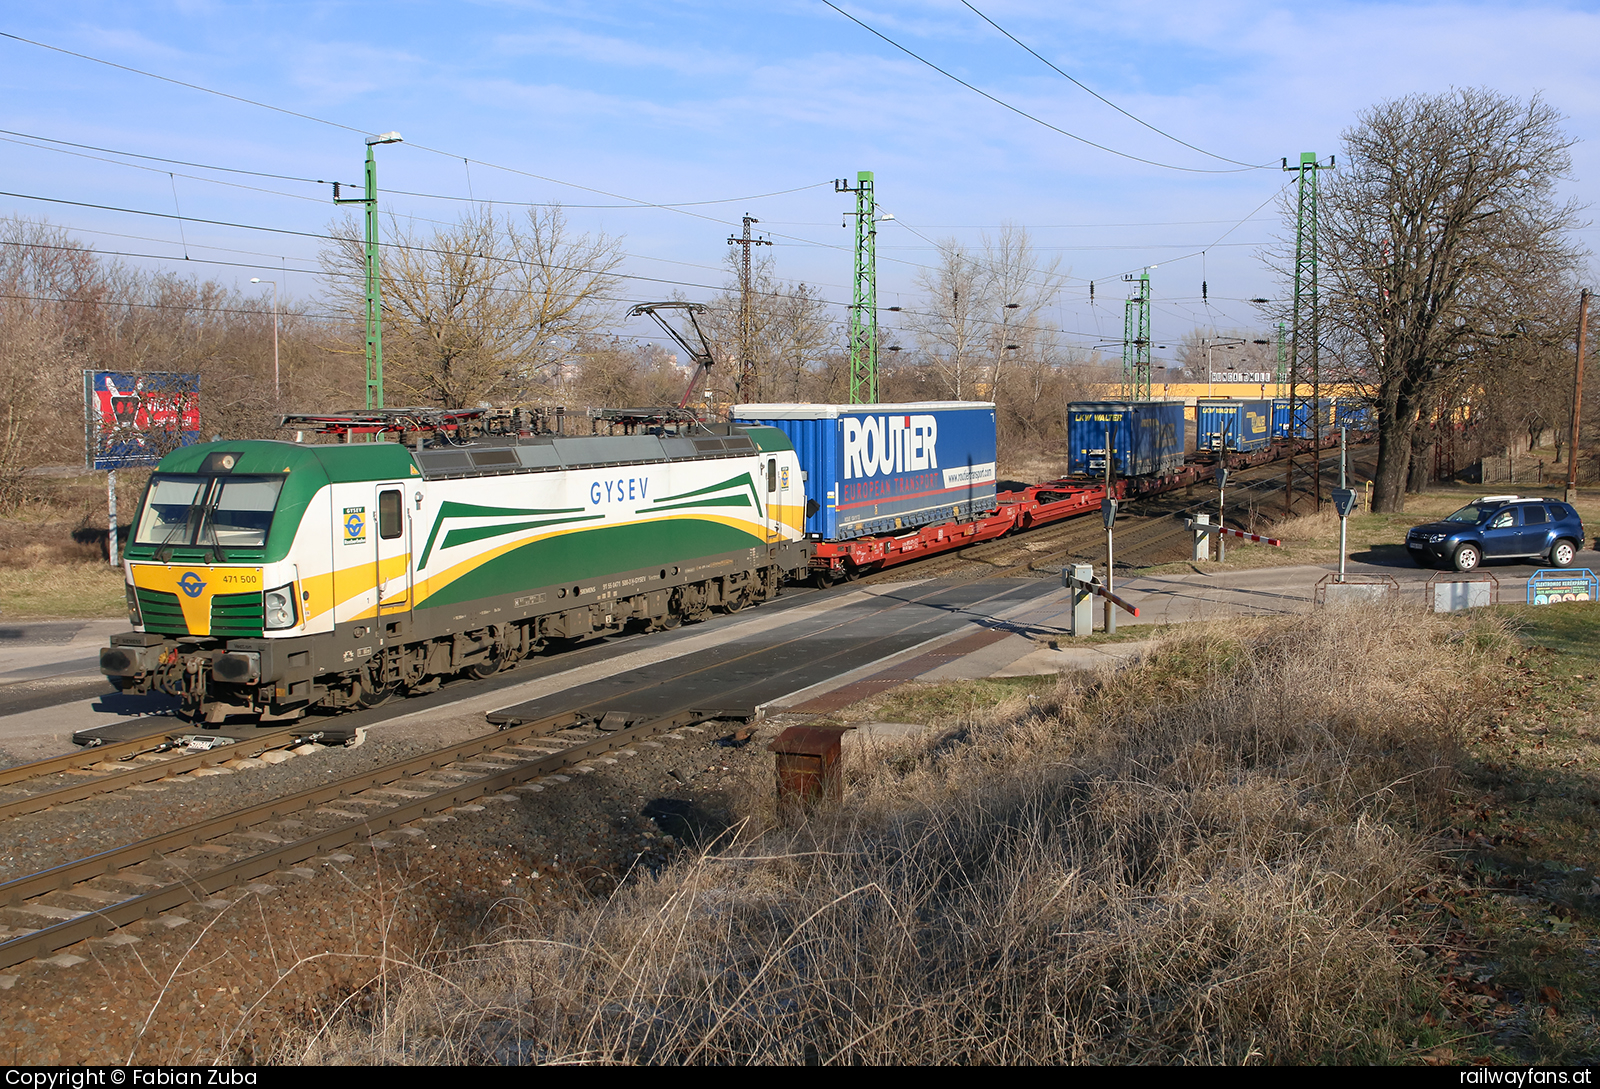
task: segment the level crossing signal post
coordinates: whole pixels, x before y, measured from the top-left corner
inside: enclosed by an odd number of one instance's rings
[[[1114,524],[1118,507],[1117,500],[1108,496],[1102,503],[1102,515],[1107,537],[1107,560],[1106,564],[1104,628],[1107,634],[1114,634],[1116,630],[1116,599],[1113,594],[1114,548]]]
[[[1219,459],[1215,472],[1215,478],[1219,491],[1218,522],[1219,527],[1225,525],[1225,492],[1229,472],[1223,461]],[[1219,534],[1217,540],[1217,559],[1219,563],[1225,561],[1226,555],[1225,535]]]
[[[1346,471],[1347,467],[1347,428],[1340,427],[1340,486],[1332,491],[1332,500],[1340,520],[1339,569],[1337,581],[1343,584],[1346,580],[1347,524],[1355,505],[1357,494],[1354,490],[1347,487]]]

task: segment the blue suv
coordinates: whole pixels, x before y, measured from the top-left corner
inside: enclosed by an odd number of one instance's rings
[[[1572,566],[1585,533],[1577,512],[1563,501],[1502,495],[1481,497],[1441,521],[1413,527],[1407,535],[1406,546],[1413,559],[1421,566],[1448,564],[1460,571],[1471,571],[1487,560],[1512,559],[1540,559],[1560,568]]]

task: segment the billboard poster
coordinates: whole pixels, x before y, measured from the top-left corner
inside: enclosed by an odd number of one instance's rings
[[[1527,590],[1527,600],[1529,605],[1542,605],[1566,602],[1593,602],[1600,596],[1600,582],[1592,571],[1586,569],[1537,571],[1529,579]]]
[[[199,375],[165,372],[132,372],[84,371],[87,466],[96,471],[155,465],[163,455],[178,447],[199,442]]]

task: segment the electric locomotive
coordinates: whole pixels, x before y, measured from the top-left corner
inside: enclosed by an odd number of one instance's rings
[[[101,670],[124,692],[179,695],[190,713],[214,723],[239,713],[270,721],[298,718],[308,707],[372,707],[398,690],[426,692],[452,673],[484,676],[555,641],[582,639],[625,627],[666,628],[772,597],[785,579],[805,576],[812,548],[803,535],[807,503],[799,461],[788,439],[776,428],[661,420],[620,435],[511,434],[462,443],[439,431],[428,446],[383,442],[319,445],[274,441],[222,441],[185,447],[162,458],[141,501],[123,560],[131,630],[101,650]]]

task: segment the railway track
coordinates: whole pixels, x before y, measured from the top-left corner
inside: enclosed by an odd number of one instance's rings
[[[482,800],[512,800],[502,792],[523,787],[543,789],[538,781],[588,762],[638,755],[630,746],[662,743],[656,736],[682,740],[675,732],[714,718],[747,717],[754,709],[673,711],[643,721],[615,722],[587,708],[508,727],[498,732],[187,826],[0,884],[0,914],[13,921],[19,916],[56,921],[39,928],[0,924],[0,969],[42,956],[133,923],[250,883],[370,836]]]

